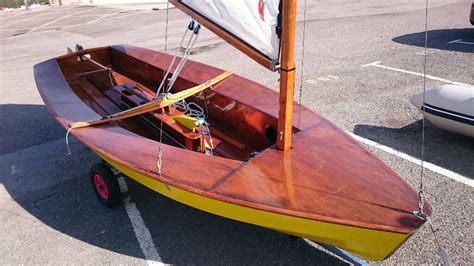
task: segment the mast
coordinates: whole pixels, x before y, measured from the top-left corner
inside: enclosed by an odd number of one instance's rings
[[[293,103],[295,82],[295,64],[294,59],[295,37],[296,13],[296,0],[282,0],[283,5],[282,10],[283,14],[282,19],[281,56],[280,81],[279,113],[278,126],[277,148],[283,151],[289,151],[291,147]]]

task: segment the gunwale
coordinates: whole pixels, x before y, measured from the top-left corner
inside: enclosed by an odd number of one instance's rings
[[[331,223],[404,234],[411,234],[423,223],[410,215],[410,210],[416,210],[417,202],[417,194],[408,184],[380,161],[344,132],[310,110],[295,104],[294,115],[300,123],[294,126],[300,131],[294,135],[294,146],[290,156],[313,156],[307,153],[301,153],[301,146],[316,145],[332,140],[345,139],[339,148],[350,148],[378,167],[375,171],[380,171],[395,182],[375,184],[371,191],[381,189],[380,193],[375,193],[379,200],[379,205],[368,203],[355,199],[345,199],[364,206],[365,210],[353,204],[346,205],[365,212],[361,214],[345,213],[346,217],[339,217],[333,213],[317,213],[309,205],[299,209],[290,209],[288,204],[262,202],[260,198],[251,199],[254,188],[273,190],[269,194],[282,192],[277,188],[283,184],[293,189],[296,194],[303,191],[302,195],[307,196],[303,185],[285,181],[285,177],[296,175],[297,171],[293,174],[284,173],[289,160],[294,163],[289,168],[294,171],[296,162],[285,158],[289,156],[270,147],[248,162],[244,162],[192,153],[192,163],[183,162],[181,158],[189,158],[189,152],[164,144],[163,151],[165,155],[163,164],[173,167],[164,167],[162,177],[155,174],[157,143],[142,137],[115,125],[108,125],[92,128],[73,130],[72,134],[94,151],[128,168],[135,169],[140,173],[154,179],[184,190],[213,199],[265,211]],[[98,118],[98,114],[94,112],[77,97],[63,76],[57,61],[68,56],[63,56],[43,62],[35,66],[35,81],[48,109],[57,121],[64,127],[73,122]],[[278,117],[278,93],[236,75],[225,84],[215,89],[225,95],[275,117]],[[113,46],[97,49],[111,49],[125,53],[129,56],[157,67],[165,67],[170,56],[149,50],[130,46]],[[199,83],[221,73],[223,70],[190,61],[180,77]],[[333,197],[328,201],[340,200],[332,203],[332,207],[343,206],[341,198]],[[253,98],[242,96],[242,87],[252,91]],[[396,194],[382,187],[388,184],[399,190]],[[228,190],[236,186],[241,190],[239,194]],[[428,202],[425,206],[425,213],[430,214],[430,207]],[[326,136],[318,135],[321,129],[330,134]],[[134,143],[133,147],[119,145],[127,142]],[[395,207],[386,208],[392,201],[396,201]],[[395,198],[401,195],[407,197],[403,199]],[[245,187],[252,187],[246,194]],[[264,179],[263,186],[257,183]],[[311,139],[309,143],[303,139]],[[202,75],[196,76],[196,71]],[[326,138],[321,142],[320,137]]]

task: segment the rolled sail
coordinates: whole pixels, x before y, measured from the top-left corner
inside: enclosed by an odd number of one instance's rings
[[[259,63],[271,70],[275,71],[279,61],[280,49],[280,29],[279,24],[280,0],[176,0],[170,0],[170,2],[204,26]]]

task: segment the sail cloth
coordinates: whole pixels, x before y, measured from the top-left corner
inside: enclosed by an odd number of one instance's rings
[[[171,0],[170,2],[222,38],[264,66],[274,71],[279,62],[280,48],[280,29],[279,24],[280,0]]]

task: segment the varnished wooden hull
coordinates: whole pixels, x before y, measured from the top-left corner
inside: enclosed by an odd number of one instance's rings
[[[234,74],[219,86],[209,91],[202,101],[207,102],[210,122],[221,135],[216,157],[189,150],[194,148],[189,142],[184,149],[178,145],[163,145],[163,171],[161,176],[157,176],[156,159],[159,144],[150,130],[143,130],[142,121],[130,119],[122,122],[75,130],[71,133],[116,168],[146,186],[172,199],[214,214],[334,245],[367,259],[381,260],[387,257],[424,223],[411,213],[417,209],[418,195],[407,183],[340,129],[306,108],[294,105],[295,122],[292,151],[285,153],[274,149],[268,129],[277,126],[278,95],[271,90]],[[82,80],[81,73],[93,70],[92,66],[75,64],[76,55],[67,55],[35,65],[35,77],[38,88],[49,110],[59,123],[66,128],[73,122],[95,119],[116,108],[107,101],[115,97],[97,85],[96,90]],[[169,55],[131,46],[113,46],[85,51],[113,69],[116,84],[134,81],[153,91],[152,84],[159,84],[161,70],[167,67],[171,59]],[[176,85],[183,88],[202,83],[224,71],[200,63],[188,62]],[[430,214],[429,204],[425,204],[425,213]],[[192,136],[187,133],[185,140]]]

